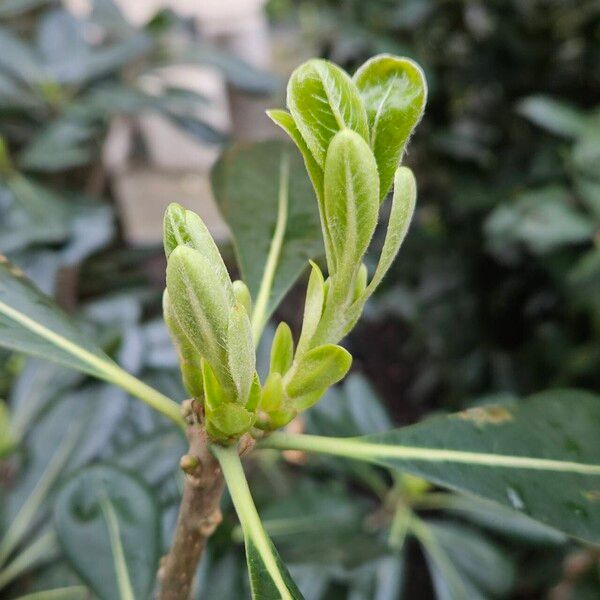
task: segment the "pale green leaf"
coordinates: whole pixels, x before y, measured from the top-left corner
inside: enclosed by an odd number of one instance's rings
[[[198,251],[185,245],[179,245],[171,253],[168,260],[166,276],[168,295],[175,317],[188,337],[189,341],[211,366],[221,385],[225,389],[232,390],[233,383],[228,367],[227,347],[229,316],[234,300],[231,283],[227,286],[222,285],[222,281],[207,258]]]
[[[376,270],[371,281],[367,287],[365,297],[369,297],[382,281],[393,262],[408,232],[416,204],[416,181],[411,171],[406,167],[399,167],[396,172],[394,180],[394,190],[391,211],[384,243]]]
[[[355,83],[342,69],[330,62],[320,59],[312,59],[301,65],[291,74],[287,89],[287,104],[296,125],[318,165],[324,168],[327,151],[332,138],[342,129],[352,129],[366,141],[369,135],[366,111]]]
[[[291,331],[289,327],[285,322],[281,322],[276,329],[271,348],[270,363],[269,373],[278,373],[283,375],[288,371],[292,364],[294,353],[294,343]]]
[[[60,491],[55,506],[54,516],[57,534],[69,563],[100,599],[105,600],[147,598],[153,588],[160,550],[159,513],[157,505],[150,491],[142,481],[116,467],[107,465],[95,465],[80,472],[66,483]]]
[[[346,129],[337,134],[329,146],[325,168],[324,195],[325,216],[331,237],[337,269],[345,274],[358,268],[365,253],[377,224],[379,205],[379,181],[375,159],[367,143],[356,132]]]
[[[310,347],[311,340],[316,331],[322,315],[325,298],[325,282],[320,269],[316,264],[311,262],[312,269],[307,288],[305,304],[302,325],[302,330],[298,344],[297,355],[302,356]]]
[[[248,398],[255,371],[255,351],[250,322],[245,309],[241,304],[236,303],[230,313],[227,339],[229,371],[237,389],[239,402],[245,404]]]
[[[326,344],[312,349],[300,357],[298,361],[288,373],[285,379],[287,393],[293,398],[299,397],[323,390],[341,380],[347,374],[352,362],[351,354],[343,348],[332,344]]]
[[[371,58],[358,69],[353,78],[359,90],[367,112],[370,132],[369,141],[376,158],[380,179],[380,198],[384,198],[389,190],[410,136],[423,114],[427,97],[427,84],[421,68],[410,59],[384,54]]]
[[[316,436],[292,436],[275,433],[262,444],[267,447],[321,452],[370,462],[394,469],[405,470],[442,486],[488,498],[571,535],[593,543],[600,542],[600,511],[598,507],[600,484],[600,436],[596,433],[600,418],[600,398],[590,393],[564,390],[545,392],[517,405],[478,407],[448,416],[434,417],[414,426],[359,438],[328,438]]]

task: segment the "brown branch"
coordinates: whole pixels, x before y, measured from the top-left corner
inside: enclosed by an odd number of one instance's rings
[[[224,480],[217,461],[210,452],[208,439],[203,427],[197,422],[188,426],[187,435],[189,442],[189,453],[182,458],[181,466],[185,473],[185,485],[172,546],[167,556],[163,558],[159,573],[160,587],[159,600],[189,600],[198,565],[207,541],[221,521],[220,502],[224,487]]]

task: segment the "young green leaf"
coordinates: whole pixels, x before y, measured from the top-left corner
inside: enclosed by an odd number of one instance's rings
[[[293,398],[299,397],[319,391],[323,391],[328,387],[340,381],[347,374],[352,362],[351,354],[343,348],[332,344],[326,344],[312,349],[302,356],[285,378],[286,391]]]
[[[297,355],[302,356],[310,347],[311,340],[319,324],[322,315],[325,298],[325,282],[320,269],[315,263],[311,261],[312,270],[307,287],[301,334],[298,344]]]
[[[330,142],[337,132],[343,129],[351,129],[368,141],[369,132],[366,111],[355,83],[342,69],[330,62],[320,59],[312,59],[299,66],[291,75],[287,89],[287,104],[296,125],[318,165],[324,168],[326,155]]]
[[[375,159],[368,145],[361,136],[350,130],[346,129],[336,134],[329,147],[325,164],[324,197],[325,216],[331,236],[338,271],[346,274],[357,269],[367,249],[377,223],[379,207],[379,181]]]
[[[597,434],[597,424],[600,419],[600,398],[590,393],[564,390],[541,393],[518,405],[476,407],[453,415],[436,417],[417,425],[384,433],[356,438],[334,438],[274,434],[261,443],[266,447],[321,452],[370,462],[394,469],[405,470],[438,484],[493,500],[571,535],[593,543],[600,542],[600,512],[598,508],[598,491],[600,487],[600,438]]]
[[[228,290],[231,286],[231,281],[227,270],[220,253],[211,235],[206,226],[198,215],[192,211],[185,209],[177,203],[171,203],[165,212],[163,226],[163,234],[165,254],[168,258],[176,247],[181,245],[188,246],[196,250],[203,255],[215,272],[223,287]]]
[[[166,277],[168,294],[176,318],[195,348],[211,366],[223,389],[230,390],[233,386],[233,381],[228,367],[227,346],[230,311],[233,307],[234,298],[231,284],[224,286],[208,259],[198,251],[187,246],[180,245],[173,250],[168,260]]]
[[[396,172],[394,180],[394,190],[391,210],[385,240],[375,273],[364,294],[365,299],[372,294],[384,278],[399,250],[407,234],[413,215],[416,202],[416,182],[411,170],[406,167],[399,167]]]
[[[242,405],[247,402],[255,371],[255,350],[249,318],[244,307],[237,302],[231,310],[227,335],[228,361],[229,371],[237,389],[237,399]]]
[[[421,68],[410,59],[383,54],[374,57],[366,62],[358,69],[353,78],[359,90],[367,112],[370,132],[369,141],[376,158],[380,179],[380,197],[383,201],[390,188],[395,172],[398,167],[410,136],[423,114],[427,96],[427,84]]]
[[[323,248],[318,212],[310,181],[307,176],[302,160],[289,144],[277,141],[269,141],[255,144],[234,146],[224,152],[214,168],[211,177],[214,194],[220,210],[232,233],[236,254],[243,278],[248,286],[254,301],[254,311],[257,311],[257,300],[261,289],[267,289],[265,285],[269,257],[273,257],[269,274],[272,275],[270,292],[262,312],[261,321],[265,322],[306,266],[307,261],[322,254]],[[273,246],[274,234],[282,221],[279,208],[285,204],[287,213],[283,235],[280,246]],[[285,155],[289,167],[282,170],[282,159]],[[279,247],[276,257],[272,249]],[[282,182],[282,175],[288,179]],[[282,190],[287,193],[282,197]]]
[[[159,512],[156,502],[149,489],[142,481],[113,466],[98,464],[81,471],[66,483],[60,491],[55,504],[54,515],[56,530],[67,560],[98,597],[104,600],[131,600],[149,597],[154,584],[160,549]]]
[[[0,256],[0,345],[21,352],[40,357],[83,372],[117,385],[139,398],[180,425],[183,424],[178,405],[160,393],[123,370],[93,343],[53,301],[42,293],[24,277],[22,273],[4,258]]]
[[[271,347],[270,366],[269,372],[284,375],[292,365],[294,353],[294,343],[291,330],[285,322],[281,322],[278,326],[275,333]]]
[[[248,569],[252,595],[253,600],[303,600],[303,596],[290,576],[271,541],[265,531],[255,507],[245,476],[236,447],[226,448],[213,444],[212,450],[220,464],[237,514],[243,531]]]
[[[243,281],[239,280],[235,280],[233,283],[233,288],[234,294],[236,301],[240,303],[245,309],[248,315],[252,315],[252,300],[250,292],[247,286]]]
[[[168,290],[165,289],[163,296],[163,316],[166,324],[171,334],[172,339],[177,351],[182,378],[186,391],[194,398],[203,398],[203,386],[201,364],[201,355],[190,341],[177,319],[170,302],[168,294]]]

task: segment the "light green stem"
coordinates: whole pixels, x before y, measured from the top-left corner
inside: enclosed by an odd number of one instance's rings
[[[77,359],[85,368],[79,368],[89,374],[119,386],[129,393],[145,402],[154,409],[168,417],[185,430],[185,423],[180,413],[180,409],[178,404],[164,395],[128,373],[107,357],[100,356],[84,348],[32,319],[17,309],[0,301],[0,314],[4,314],[31,332],[49,342]]]
[[[437,463],[456,463],[494,467],[499,467],[547,471],[580,473],[590,475],[600,475],[600,465],[531,457],[470,451],[397,445],[372,442],[358,438],[336,438],[312,435],[296,435],[281,433],[274,433],[259,442],[258,447],[285,450],[296,450],[321,453],[386,465],[385,461],[394,460],[419,461]]]
[[[288,220],[289,184],[289,156],[285,154],[281,157],[279,180],[278,209],[277,220],[259,290],[255,303],[251,322],[254,341],[257,345],[267,321],[265,317],[274,279],[280,256]]]
[[[281,595],[282,600],[293,600],[272,551],[272,547],[259,516],[250,492],[236,446],[226,448],[218,445],[214,445],[210,448],[220,464],[231,497],[243,531],[247,549],[250,541],[260,555],[265,567]]]

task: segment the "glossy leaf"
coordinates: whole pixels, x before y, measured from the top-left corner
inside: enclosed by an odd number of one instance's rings
[[[302,600],[302,595],[293,581],[266,532],[257,513],[236,448],[232,447],[227,449],[220,446],[213,446],[213,452],[219,461],[244,534],[248,569],[253,600]]]
[[[342,69],[330,62],[320,59],[313,59],[299,66],[291,75],[287,89],[287,104],[291,114],[301,134],[317,163],[324,168],[327,151],[330,143],[336,133],[343,129],[351,129],[360,135],[364,140],[368,140],[368,127],[366,111],[355,84],[352,80]]]
[[[221,213],[231,229],[237,257],[244,281],[249,287],[255,307],[272,245],[271,241],[277,225],[281,191],[281,162],[284,155],[289,162],[289,179],[286,183],[287,197],[287,218],[280,250],[274,270],[270,292],[262,318],[266,320],[307,265],[308,260],[322,254],[322,244],[318,213],[311,186],[301,159],[288,144],[270,141],[249,145],[237,145],[224,152],[214,169],[212,175],[213,190]]]
[[[518,405],[478,407],[448,416],[434,417],[414,426],[359,438],[331,438],[274,434],[264,442],[265,446],[286,449],[310,450],[367,461],[394,469],[404,470],[443,486],[481,496],[502,504],[573,536],[596,544],[600,539],[600,515],[597,492],[600,487],[600,439],[597,434],[597,424],[600,417],[600,402],[597,396],[583,392],[565,390],[542,393]]]
[[[380,198],[384,198],[389,190],[396,170],[399,165],[409,138],[423,114],[427,96],[427,86],[424,75],[420,67],[410,59],[383,54],[374,57],[366,62],[358,69],[353,78],[359,90],[366,108],[369,124],[369,142],[376,158],[380,180]]]
[[[9,263],[4,257],[0,257],[0,345],[21,352],[39,357],[89,374],[117,385],[144,401],[176,422],[181,424],[181,418],[177,404],[123,370],[90,341],[65,313],[25,278],[21,271]]]
[[[315,263],[311,263],[312,268],[306,292],[306,296],[302,324],[302,330],[298,344],[297,355],[301,356],[310,348],[310,344],[313,336],[316,331],[322,315],[325,298],[325,282],[320,269]]]
[[[71,565],[101,600],[147,598],[153,588],[160,550],[158,509],[150,490],[141,481],[124,471],[109,465],[96,465],[80,472],[66,483],[60,491],[55,506],[54,517],[57,534],[67,559]]]

